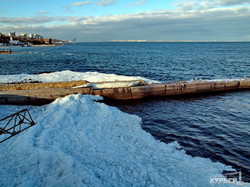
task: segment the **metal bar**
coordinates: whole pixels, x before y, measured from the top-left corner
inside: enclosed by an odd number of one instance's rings
[[[24,120],[25,119],[30,122],[32,122],[33,121],[30,115],[29,115],[30,119],[29,119],[26,117],[25,117],[25,114],[29,114],[28,113],[26,113],[23,115],[21,114],[20,114],[23,118],[23,122]]]
[[[35,125],[35,123],[32,118],[28,110],[29,109],[24,109],[20,111],[8,116],[4,118],[0,119],[0,122],[10,118],[7,122],[3,129],[0,126],[0,135],[9,135],[9,136],[0,141],[0,143],[1,143],[18,134],[29,128],[34,125]],[[27,125],[25,126],[27,127],[23,127],[23,124]]]
[[[27,113],[31,121],[32,125],[35,125],[35,123],[32,118],[30,114],[29,110],[27,110]]]
[[[22,123],[18,124],[16,124],[8,129],[5,129],[5,131],[8,131],[15,128],[16,127],[20,126]],[[30,125],[30,124],[26,124],[29,125]],[[31,125],[31,126],[32,126],[33,125]]]
[[[5,129],[9,124],[14,117],[15,116],[10,116],[11,118],[6,124],[4,128]],[[2,121],[1,119],[0,121]],[[6,119],[7,119],[7,118],[6,117]]]
[[[0,135],[5,134],[11,134],[11,133],[1,128],[0,129],[0,133],[1,131]]]
[[[13,127],[13,134],[15,132],[16,122],[18,114],[16,115],[15,116],[14,127],[13,125],[14,129]]]
[[[12,114],[4,118],[0,119],[0,121],[2,121],[9,118],[10,117],[15,116],[15,115],[24,111],[28,109],[24,109],[20,111]]]
[[[1,144],[3,142],[18,134],[31,127],[30,125],[29,127],[27,127],[23,129],[15,134],[12,135],[8,137],[3,140],[0,141]]]

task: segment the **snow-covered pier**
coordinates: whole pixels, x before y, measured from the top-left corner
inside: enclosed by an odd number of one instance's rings
[[[39,105],[51,102],[56,99],[62,97],[72,94],[83,94],[100,95],[110,99],[121,100],[126,100],[139,99],[148,97],[167,96],[204,93],[219,92],[233,90],[237,90],[250,89],[250,78],[245,79],[230,80],[196,81],[162,82],[164,83],[153,83],[149,84],[142,80],[137,80],[115,81],[93,83],[86,81],[72,81],[49,83],[33,83],[11,84],[0,84],[0,104],[35,104]]]

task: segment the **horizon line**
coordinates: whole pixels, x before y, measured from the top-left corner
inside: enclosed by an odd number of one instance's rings
[[[126,42],[137,43],[138,41],[138,43],[142,42],[140,43],[146,42],[144,43],[151,42],[160,42],[158,43],[165,42],[174,43],[181,42],[179,43],[184,42],[182,43],[189,42],[194,42],[192,43],[198,42],[196,43],[201,42],[209,42],[207,43],[212,42],[210,43],[215,42],[213,43],[220,42],[250,42],[250,39],[249,41],[243,40],[106,40],[102,41],[84,41],[74,42],[77,43],[84,43],[84,42],[88,43],[103,42],[121,42],[119,43]]]

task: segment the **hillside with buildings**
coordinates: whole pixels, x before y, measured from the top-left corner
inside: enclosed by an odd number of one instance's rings
[[[45,38],[41,35],[37,34],[32,34],[22,33],[18,35],[17,36],[16,32],[9,32],[8,35],[2,34],[0,31],[0,45],[4,46],[13,45],[22,45],[20,46],[29,45],[48,45],[62,43],[70,43],[69,41],[65,41],[49,38]]]

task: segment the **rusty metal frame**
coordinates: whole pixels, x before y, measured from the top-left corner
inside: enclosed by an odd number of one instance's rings
[[[8,116],[4,118],[0,119],[0,122],[6,121],[3,126],[0,123],[0,143],[1,143],[16,135],[29,128],[35,125],[35,123],[32,118],[28,110],[29,109],[24,109],[20,111]],[[1,138],[2,134],[5,137]]]

